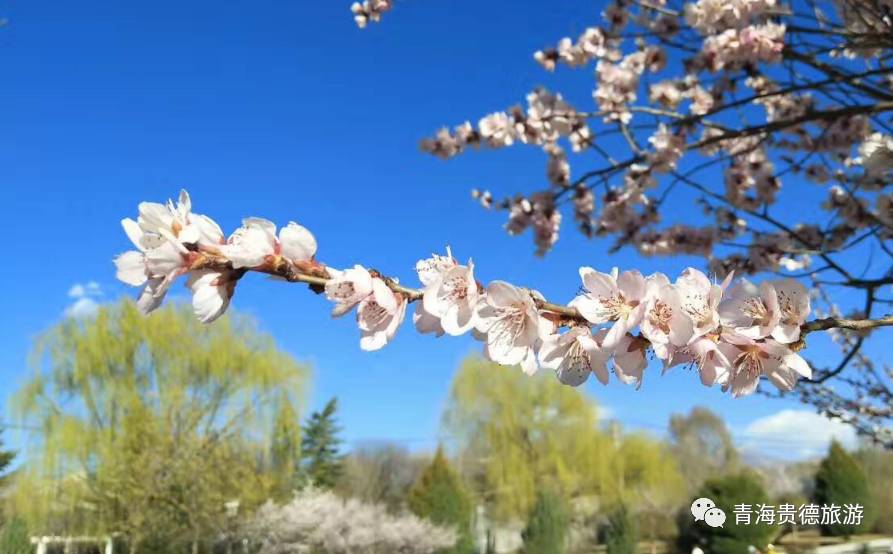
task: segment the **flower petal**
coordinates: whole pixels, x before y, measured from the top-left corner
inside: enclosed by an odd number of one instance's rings
[[[279,240],[281,247],[281,254],[286,258],[293,261],[304,261],[312,259],[317,250],[317,243],[315,238],[311,232],[304,227],[290,221],[289,224],[281,229],[279,233]]]

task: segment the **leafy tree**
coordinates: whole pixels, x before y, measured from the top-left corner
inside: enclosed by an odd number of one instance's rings
[[[301,435],[297,412],[286,391],[282,391],[277,398],[278,405],[275,417],[273,421],[270,454],[271,469],[275,480],[273,494],[277,500],[283,500],[291,497],[299,478],[299,469],[301,449],[300,439]]]
[[[699,471],[681,471],[688,487],[688,492],[694,492],[705,480],[735,471],[739,463],[739,456],[725,422],[713,412],[703,407],[695,407],[686,415],[675,414],[671,416],[669,426],[671,444],[674,455],[682,469],[697,467]]]
[[[863,519],[860,525],[831,524],[822,526],[823,533],[834,536],[847,536],[868,530],[873,526],[875,517],[869,488],[865,473],[853,457],[849,455],[838,442],[833,441],[830,447],[828,455],[822,461],[816,474],[815,489],[814,493],[816,502],[821,505],[828,505],[861,504],[863,508]]]
[[[217,535],[227,522],[223,504],[236,498],[247,510],[269,496],[274,478],[257,462],[263,459],[269,442],[257,429],[269,429],[278,412],[294,408],[308,373],[246,319],[233,314],[210,325],[200,324],[187,306],[168,306],[145,318],[131,301],[103,307],[89,320],[65,320],[42,336],[34,351],[35,374],[16,395],[16,411],[28,420],[40,422],[32,459],[16,483],[14,507],[35,529],[54,534],[87,534],[124,533],[133,552],[198,549],[201,541]]]
[[[528,517],[527,524],[522,534],[524,545],[524,552],[528,554],[561,554],[565,553],[568,525],[568,514],[562,498],[553,491],[546,490],[537,492],[536,500]]]
[[[893,502],[889,502],[893,495],[893,451],[874,447],[864,447],[855,453],[855,457],[865,472],[867,480],[870,484],[870,491],[876,519],[874,531],[882,534],[893,535]]]
[[[620,504],[610,513],[605,530],[605,543],[608,554],[637,554],[638,534],[636,523],[625,504]]]
[[[618,478],[610,470],[615,451],[611,439],[597,427],[597,406],[577,389],[562,385],[551,375],[541,372],[531,379],[516,368],[500,366],[475,357],[464,362],[454,378],[444,417],[444,426],[449,433],[457,437],[460,447],[460,465],[475,489],[478,497],[486,499],[489,513],[497,521],[526,518],[536,499],[537,491],[548,488],[568,498],[574,495],[598,495],[605,498],[616,495]]]
[[[409,493],[408,504],[412,512],[437,524],[450,526],[456,529],[458,537],[455,547],[447,552],[458,554],[470,553],[474,551],[471,530],[472,503],[458,476],[451,468],[442,448],[438,448],[437,452],[429,465],[425,468]]]
[[[612,460],[612,465],[621,475],[621,488],[618,495],[625,509],[634,512],[639,523],[637,531],[651,540],[675,534],[675,526],[672,515],[675,508],[686,501],[686,482],[680,467],[673,463],[673,452],[667,445],[645,434],[636,433],[624,436],[620,444],[617,454]]]
[[[327,489],[333,488],[336,484],[343,471],[343,458],[339,452],[340,440],[337,435],[341,430],[336,421],[337,399],[333,397],[325,406],[322,411],[317,411],[311,414],[305,424],[301,445],[302,459],[302,476],[316,487]]]
[[[357,498],[373,504],[384,504],[391,512],[396,513],[405,509],[409,492],[426,466],[431,462],[424,457],[413,455],[404,448],[392,444],[364,445],[353,449],[344,459],[344,471],[336,490],[343,496]]]
[[[0,531],[0,551],[4,554],[31,554],[33,547],[30,542],[30,536],[27,524],[22,518],[14,517],[5,523]]]
[[[725,512],[727,519],[722,527],[712,528],[702,521],[693,521],[689,506],[684,506],[680,512],[679,520],[680,526],[680,548],[688,552],[694,545],[712,554],[747,554],[750,545],[763,551],[778,527],[762,523],[757,524],[753,518],[749,524],[743,523],[737,524],[733,513],[736,504],[749,504],[753,506],[769,503],[769,498],[757,476],[747,471],[737,474],[707,480],[695,496],[712,499],[718,507]]]

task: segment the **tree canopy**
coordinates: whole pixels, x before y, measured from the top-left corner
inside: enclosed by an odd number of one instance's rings
[[[190,544],[216,535],[226,522],[224,503],[236,500],[247,507],[261,502],[274,487],[275,474],[269,471],[270,446],[257,429],[269,429],[279,415],[296,413],[309,372],[285,353],[249,319],[235,314],[210,327],[197,322],[188,307],[173,304],[145,318],[131,301],[101,307],[93,319],[66,319],[42,335],[33,353],[34,374],[16,396],[16,413],[40,429],[30,447],[30,462],[16,483],[16,510],[28,518],[31,528],[45,533],[123,533],[132,546],[156,544]]]

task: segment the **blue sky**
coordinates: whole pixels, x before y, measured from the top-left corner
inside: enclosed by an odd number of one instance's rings
[[[500,278],[537,288],[554,300],[567,302],[578,288],[578,265],[635,267],[676,274],[694,260],[640,259],[628,251],[609,256],[606,242],[584,240],[568,223],[555,251],[544,259],[535,258],[530,237],[510,238],[501,229],[502,217],[485,213],[468,198],[471,186],[504,194],[541,185],[544,156],[527,147],[466,156],[446,163],[419,153],[418,140],[445,124],[454,124],[524,100],[525,93],[540,83],[566,92],[578,105],[590,105],[591,70],[546,74],[532,61],[532,52],[566,35],[574,36],[599,16],[590,1],[555,0],[546,11],[534,0],[511,2],[400,2],[383,23],[360,32],[353,24],[346,0],[233,3],[204,1],[136,3],[84,1],[15,1],[0,3],[0,13],[10,21],[0,32],[0,65],[3,71],[0,144],[0,200],[5,208],[7,268],[0,275],[5,304],[0,325],[0,387],[8,397],[26,374],[26,356],[34,336],[58,320],[74,299],[68,295],[72,285],[97,282],[105,302],[134,292],[114,281],[112,257],[129,247],[118,221],[134,214],[139,200],[163,201],[185,186],[192,193],[194,207],[232,230],[243,216],[258,215],[283,223],[295,219],[317,234],[321,259],[335,267],[361,262],[414,283],[414,261],[449,244],[460,258],[473,257],[482,280]],[[255,316],[283,348],[314,367],[311,408],[337,394],[347,441],[394,439],[414,448],[431,448],[438,438],[439,416],[453,372],[462,359],[479,348],[472,340],[421,337],[406,325],[394,343],[378,353],[361,353],[352,319],[330,321],[326,302],[301,288],[249,277],[240,284],[234,307]],[[652,369],[639,393],[614,381],[608,388],[590,383],[585,390],[628,427],[660,432],[670,415],[700,403],[721,413],[742,439],[752,438],[754,420],[803,407],[794,401],[771,401],[758,396],[737,400],[700,386],[689,370],[677,369],[661,379]],[[788,447],[778,437],[764,442],[782,456]]]

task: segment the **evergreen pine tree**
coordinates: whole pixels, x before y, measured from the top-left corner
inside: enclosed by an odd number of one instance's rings
[[[341,441],[337,434],[342,430],[335,420],[335,413],[337,409],[337,398],[332,398],[325,406],[322,411],[313,412],[305,424],[301,445],[301,455],[302,463],[301,474],[304,479],[319,488],[330,489],[334,487],[343,470],[343,458],[339,453],[339,448]]]
[[[636,554],[637,550],[638,536],[638,531],[635,521],[626,506],[622,504],[609,514],[608,523],[605,529],[605,541],[607,554]]]
[[[16,452],[11,450],[3,450],[3,441],[0,437],[0,484],[4,480],[6,476],[5,474],[8,467],[12,462],[15,457]]]
[[[438,448],[432,462],[426,467],[409,493],[408,504],[412,512],[437,524],[451,526],[456,529],[458,536],[457,544],[444,554],[469,554],[474,552],[471,530],[472,503],[458,476],[451,468],[442,448]]]
[[[711,554],[747,554],[751,545],[762,552],[780,527],[757,522],[754,516],[749,524],[737,524],[734,509],[736,504],[748,504],[755,506],[762,504],[769,504],[769,498],[756,474],[745,472],[735,475],[730,475],[706,481],[694,498],[708,498],[713,500],[716,506],[725,512],[726,520],[722,527],[712,528],[703,521],[694,521],[688,505],[680,512],[679,523],[680,532],[679,539],[681,551],[690,551],[694,545]]]
[[[864,472],[854,458],[848,454],[840,444],[835,441],[831,444],[827,457],[823,459],[816,474],[814,494],[816,503],[820,505],[835,505],[842,508],[845,504],[853,505],[858,504],[863,507],[863,517],[860,525],[831,524],[822,526],[823,534],[835,536],[846,536],[870,530],[874,523],[875,515],[868,483]]]
[[[528,518],[527,525],[522,534],[525,554],[563,554],[565,549],[568,519],[564,504],[560,496],[550,491],[540,491],[537,495],[535,502]]]

